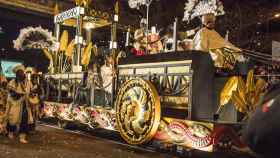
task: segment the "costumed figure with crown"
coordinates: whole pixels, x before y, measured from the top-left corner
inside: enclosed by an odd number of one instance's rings
[[[214,29],[215,27],[216,16],[224,15],[223,5],[222,5],[221,1],[217,0],[190,0],[186,3],[184,17],[183,21],[189,21],[197,17],[201,18],[202,23],[203,27],[197,32],[193,40],[193,49],[198,50],[205,52],[210,52],[211,56],[214,61],[216,67],[229,69],[231,70],[234,68],[236,61],[244,61],[243,56],[238,53],[242,50],[238,48],[225,39]]]
[[[242,49],[238,48],[231,43],[227,40],[222,37],[214,28],[215,26],[216,16],[223,15],[224,13],[222,2],[218,0],[189,0],[186,4],[184,16],[184,20],[189,21],[196,17],[200,17],[202,22],[203,26],[196,34],[193,40],[193,49],[202,51],[210,53],[216,67],[221,69],[232,70],[235,68],[237,62],[244,62],[245,60],[244,56],[241,53]],[[226,83],[224,87],[220,93],[220,105],[214,117],[215,119],[219,119],[219,115],[226,104],[231,100],[236,110],[244,114],[243,121],[246,121],[250,116],[253,111],[255,111],[256,107],[261,95],[264,91],[266,83],[263,79],[254,77],[254,71],[250,70],[247,75],[247,79],[248,80],[244,81],[241,75],[235,76],[231,76]]]

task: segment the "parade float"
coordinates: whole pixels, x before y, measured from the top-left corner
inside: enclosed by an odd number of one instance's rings
[[[210,53],[202,50],[193,50],[189,48],[181,50],[177,45],[177,28],[178,22],[176,18],[173,26],[172,47],[168,52],[164,52],[151,54],[147,53],[157,40],[151,40],[153,36],[149,32],[149,8],[152,1],[129,1],[129,4],[133,9],[145,4],[147,10],[146,25],[144,41],[145,56],[128,56],[124,58],[120,57],[123,52],[118,49],[117,36],[119,13],[118,2],[115,6],[114,14],[100,15],[88,6],[89,1],[76,1],[76,7],[61,13],[56,13],[54,18],[55,26],[55,39],[57,45],[55,50],[45,46],[41,48],[50,61],[49,73],[44,74],[46,93],[46,99],[44,103],[44,109],[45,117],[55,118],[63,122],[73,121],[86,125],[93,130],[99,128],[117,131],[127,143],[137,145],[148,143],[165,148],[176,147],[176,150],[184,150],[188,151],[193,149],[210,152],[217,152],[222,151],[247,153],[248,149],[241,137],[242,128],[246,125],[246,121],[259,103],[261,95],[264,91],[265,81],[260,78],[255,77],[252,70],[248,74],[232,73],[227,76],[217,77],[216,69],[225,69],[233,71],[240,56],[253,57],[249,52],[238,48],[226,42],[219,36],[215,34],[218,38],[214,38],[218,43],[214,43],[209,49]],[[110,85],[100,84],[100,73],[89,66],[92,54],[97,54],[97,48],[92,42],[90,36],[83,37],[83,28],[87,27],[87,31],[103,26],[111,26],[110,53],[114,60]],[[210,13],[216,16],[224,14],[221,2],[217,0],[207,1],[198,1],[194,0],[186,3],[185,21],[189,21],[196,17],[202,17]],[[64,31],[61,35],[61,27],[65,25],[70,26],[76,29],[76,34],[73,40],[69,40],[68,32]],[[78,102],[74,99],[81,91],[85,92],[87,101]],[[104,91],[106,87],[111,87],[110,102],[99,101],[107,96]],[[213,54],[219,57],[213,61]],[[84,89],[79,91],[76,89]]]

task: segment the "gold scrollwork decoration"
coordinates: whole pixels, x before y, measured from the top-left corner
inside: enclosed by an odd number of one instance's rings
[[[147,81],[143,79],[138,78],[136,79],[132,79],[124,83],[120,89],[115,103],[116,111],[116,116],[118,128],[121,135],[123,139],[127,142],[131,144],[141,144],[147,142],[152,139],[156,132],[160,123],[161,114],[160,99],[156,89],[151,82]]]

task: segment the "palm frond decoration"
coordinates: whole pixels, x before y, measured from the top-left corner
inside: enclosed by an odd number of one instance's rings
[[[78,6],[89,7],[89,6],[92,1],[93,0],[75,0],[75,4]]]
[[[252,93],[254,90],[254,72],[253,71],[249,71],[248,76],[247,74],[246,87],[246,93]]]
[[[53,56],[52,55],[47,49],[43,49],[43,52],[46,57],[51,61],[53,60]]]
[[[40,49],[47,48],[51,50],[57,50],[57,43],[51,32],[46,29],[44,29],[40,26],[38,27],[30,27],[24,28],[20,30],[20,33],[17,39],[13,41],[14,47],[17,50],[22,51],[28,49]]]
[[[261,78],[255,79],[253,70],[250,70],[247,76],[246,82],[243,80],[241,76],[235,76],[230,78],[221,92],[220,97],[220,107],[224,106],[231,100],[237,110],[242,113],[249,115],[250,113],[255,111],[258,102],[259,102],[261,95],[264,91],[266,84],[266,82],[262,79]]]
[[[115,4],[114,8],[115,12],[115,14],[119,14],[119,3],[118,0]]]
[[[54,59],[54,54],[50,53],[45,47],[43,50],[44,55],[49,59],[49,62],[50,60],[49,67],[48,68],[49,72],[54,73],[54,68],[53,70],[54,66],[54,61],[53,63]]]
[[[227,104],[230,100],[232,95],[232,92],[237,89],[238,81],[238,77],[236,76],[232,77],[227,81],[227,82],[222,90],[222,92],[220,94],[220,105],[223,106]]]
[[[69,35],[68,31],[66,30],[64,30],[61,36],[60,40],[60,44],[59,51],[63,52],[64,51],[65,51],[68,45]]]
[[[65,50],[65,55],[70,58],[71,58],[74,52],[75,46],[75,40],[73,39],[69,44],[67,47],[66,52]]]
[[[91,52],[93,45],[91,41],[85,49],[83,54],[82,61],[81,60],[82,65],[87,66],[88,66],[89,62],[90,62]]]
[[[54,13],[53,11],[54,15],[56,15],[60,13],[60,12],[58,3],[56,3],[54,7]]]
[[[75,0],[75,4],[79,6],[81,5],[83,0]]]

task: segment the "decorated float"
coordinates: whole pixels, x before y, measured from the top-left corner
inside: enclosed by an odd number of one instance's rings
[[[74,121],[86,125],[93,130],[99,128],[117,131],[127,143],[137,145],[148,143],[165,148],[176,147],[176,150],[190,150],[194,149],[209,152],[216,152],[221,151],[246,153],[250,152],[241,138],[241,132],[251,114],[259,103],[261,95],[264,91],[265,81],[254,76],[253,71],[243,73],[236,71],[237,63],[245,62],[244,57],[253,56],[247,51],[237,48],[222,38],[214,29],[208,30],[207,25],[213,21],[213,15],[218,16],[224,14],[222,5],[219,0],[208,1],[204,0],[200,1],[195,0],[187,2],[184,20],[189,21],[196,17],[202,17],[202,23],[206,25],[194,37],[194,46],[189,46],[184,49],[179,48],[177,40],[177,20],[175,20],[173,28],[172,47],[166,52],[158,49],[159,53],[147,53],[155,50],[148,49],[158,40],[150,41],[148,20],[149,8],[152,1],[130,1],[129,5],[133,8],[138,8],[142,5],[146,5],[147,12],[146,23],[146,28],[143,33],[148,35],[141,39],[145,50],[136,50],[146,52],[145,56],[129,56],[121,58],[123,52],[118,49],[116,34],[118,27],[118,6],[116,2],[114,15],[102,16],[95,13],[88,5],[88,1],[76,2],[77,7],[55,15],[55,35],[57,46],[56,50],[49,47],[41,46],[50,61],[49,74],[44,74],[46,93],[46,99],[44,103],[44,109],[45,117],[58,118],[59,122]],[[110,54],[114,60],[109,85],[104,85],[105,80],[101,76],[99,71],[95,70],[96,66],[89,66],[92,54],[98,54],[97,48],[92,42],[89,35],[85,41],[82,35],[83,27],[95,27],[111,26]],[[67,31],[63,32],[60,39],[60,28],[64,25],[73,26],[76,30],[75,38],[70,42]],[[229,75],[217,76],[217,69],[222,70],[226,69]],[[107,95],[106,88],[111,87],[111,95]],[[208,40],[208,44],[207,48],[203,42]],[[84,99],[78,99],[82,92]],[[206,35],[212,35],[210,39],[206,39]]]

